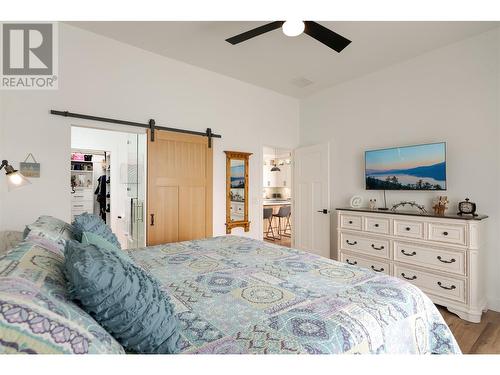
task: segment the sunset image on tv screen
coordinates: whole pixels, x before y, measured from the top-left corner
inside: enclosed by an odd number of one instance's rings
[[[369,151],[365,151],[365,173],[366,189],[371,190],[446,190],[446,143],[438,143],[385,149]]]

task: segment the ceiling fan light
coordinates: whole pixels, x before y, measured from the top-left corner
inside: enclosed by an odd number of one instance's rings
[[[282,26],[283,33],[288,36],[293,37],[297,36],[303,33],[304,29],[305,29],[305,25],[303,21],[285,21],[283,25]]]

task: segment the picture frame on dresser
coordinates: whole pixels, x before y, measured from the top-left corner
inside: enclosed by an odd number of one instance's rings
[[[337,236],[338,260],[349,264],[367,268],[373,271],[400,278],[417,286],[435,303],[443,306],[462,319],[479,324],[483,312],[486,308],[486,300],[484,278],[484,257],[482,253],[485,246],[485,229],[487,216],[465,217],[457,215],[442,215],[396,212],[380,212],[367,209],[337,208]]]

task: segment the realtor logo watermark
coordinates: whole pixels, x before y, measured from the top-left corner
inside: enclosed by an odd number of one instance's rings
[[[39,22],[41,23],[1,23],[1,29],[0,89],[58,89],[58,40],[57,23]]]

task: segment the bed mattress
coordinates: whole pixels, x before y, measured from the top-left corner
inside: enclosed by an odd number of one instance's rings
[[[207,239],[175,243],[129,250],[129,255],[142,267],[159,279],[171,297],[182,328],[182,353],[299,354],[382,353],[461,353],[451,332],[436,308],[427,296],[416,287],[404,281],[366,269],[338,262],[295,249],[287,248],[247,238],[234,236],[224,236]]]

